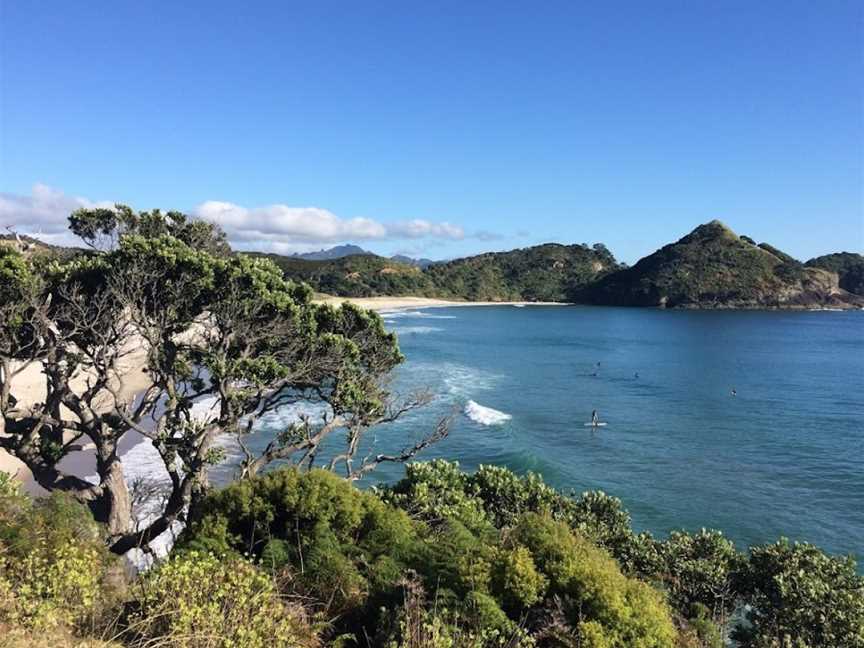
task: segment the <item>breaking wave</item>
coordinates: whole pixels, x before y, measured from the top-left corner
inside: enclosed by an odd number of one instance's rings
[[[482,425],[490,426],[495,425],[500,425],[512,419],[512,415],[479,404],[470,399],[466,404],[463,411],[468,418]]]

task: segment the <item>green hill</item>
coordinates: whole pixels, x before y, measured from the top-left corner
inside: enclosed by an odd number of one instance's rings
[[[352,297],[411,295],[477,301],[568,301],[574,287],[581,287],[620,267],[612,255],[604,246],[549,244],[503,252],[489,253],[436,264],[421,269],[416,266],[373,255],[358,255],[323,261],[311,261],[271,254],[249,253],[273,259],[280,266],[287,277],[307,282],[317,291],[341,296]]]
[[[822,256],[809,260],[805,265],[809,267],[821,268],[838,274],[840,287],[851,293],[864,296],[864,255],[846,252],[841,252]]]
[[[596,304],[698,308],[779,308],[846,307],[860,305],[864,301],[840,288],[836,273],[814,267],[808,267],[786,254],[766,244],[757,245],[748,237],[740,237],[721,222],[716,220],[700,226],[683,238],[642,259],[634,266],[609,275],[576,294],[577,300]]]
[[[507,252],[488,253],[432,266],[425,271],[436,287],[437,296],[459,299],[498,301],[516,300],[537,301],[569,301],[574,287],[581,287],[621,267],[610,252],[601,244],[590,247],[583,245],[563,245],[551,243]]]
[[[246,253],[252,256],[269,258],[279,266],[287,278],[308,283],[315,291],[346,297],[368,297],[384,295],[407,295],[430,296],[434,294],[429,279],[419,267],[370,254],[346,256],[337,259],[319,260],[307,260],[274,254],[256,253]]]

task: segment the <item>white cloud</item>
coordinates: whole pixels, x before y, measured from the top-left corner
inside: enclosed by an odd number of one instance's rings
[[[434,238],[457,240],[465,237],[463,228],[444,222],[435,222],[419,219],[389,223],[382,223],[372,219],[360,217],[342,219],[327,210],[315,207],[291,207],[281,204],[255,208],[247,208],[230,203],[217,201],[208,201],[195,208],[193,214],[202,219],[217,223],[223,227],[232,241],[269,241],[275,244],[322,243],[333,243],[345,241],[367,241],[401,239]]]
[[[334,242],[346,240],[370,240],[386,238],[388,232],[383,225],[367,218],[340,219],[329,211],[314,207],[290,207],[286,205],[273,205],[265,207],[248,209],[231,203],[207,200],[192,211],[195,216],[221,225],[231,239],[240,241],[266,239],[270,237],[282,242],[300,242],[311,243]]]
[[[386,223],[364,217],[342,218],[325,209],[314,207],[293,207],[281,204],[250,208],[223,201],[205,201],[191,211],[192,216],[219,224],[226,232],[230,241],[239,248],[269,250],[284,252],[310,249],[311,246],[348,242],[424,240],[428,242],[462,240],[467,236],[462,227],[446,222],[437,222],[421,219],[411,219]],[[66,195],[63,191],[43,184],[35,184],[29,196],[0,192],[0,228],[12,227],[21,233],[37,235],[49,242],[69,245],[77,240],[68,231],[68,216],[77,208],[112,207],[112,201],[92,201],[86,198]]]
[[[72,237],[68,232],[68,216],[75,210],[79,208],[112,207],[114,203],[107,201],[94,202],[85,198],[69,196],[57,189],[38,183],[33,186],[30,197],[7,193],[0,193],[0,228],[11,227],[22,233],[41,235],[46,242],[68,243]]]

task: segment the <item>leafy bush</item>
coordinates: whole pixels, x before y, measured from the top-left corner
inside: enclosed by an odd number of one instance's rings
[[[0,474],[0,591],[0,622],[19,628],[42,630],[65,628],[79,628],[92,624],[102,608],[115,594],[105,580],[114,563],[104,547],[100,529],[86,508],[61,493],[33,502],[18,492],[16,484],[4,474]]]
[[[607,553],[573,532],[564,524],[534,513],[527,513],[514,528],[514,539],[529,549],[538,567],[549,580],[549,593],[565,601],[567,618],[587,645],[617,647],[657,647],[674,645],[677,634],[670,618],[670,612],[661,594],[643,582],[628,578],[621,573],[617,564]]]
[[[381,494],[385,500],[408,511],[413,515],[430,522],[445,519],[457,519],[471,529],[502,528],[511,525],[525,512],[545,513],[568,524],[618,555],[624,556],[635,539],[630,526],[630,518],[618,499],[598,491],[585,493],[578,499],[563,494],[544,483],[541,477],[530,472],[523,478],[503,467],[483,465],[473,474],[462,473],[457,462],[436,461],[408,464],[405,478]]]
[[[864,579],[857,574],[854,559],[830,557],[813,545],[794,543],[782,539],[776,543],[752,547],[749,560],[739,576],[738,589],[748,604],[747,620],[750,626],[737,629],[734,637],[744,646],[750,648],[772,648],[776,646],[805,646],[809,648],[855,648],[864,646]]]
[[[273,571],[289,568],[294,586],[305,593],[329,604],[331,611],[337,613],[365,605],[370,589],[393,585],[399,576],[399,569],[415,550],[416,540],[414,525],[404,512],[387,506],[372,494],[360,492],[348,482],[327,471],[314,470],[304,475],[290,468],[271,472],[259,478],[242,481],[212,495],[203,502],[196,521],[191,524],[179,546],[202,551],[210,551],[219,554],[247,555]],[[382,582],[388,573],[393,578],[391,583]]]
[[[293,648],[317,645],[317,641],[299,606],[289,606],[282,601],[272,578],[241,558],[220,559],[212,555],[190,551],[171,559],[143,580],[140,595],[128,620],[129,640],[135,645],[167,645],[178,648],[262,648],[266,646]]]
[[[717,531],[703,529],[696,533],[673,532],[666,541],[659,544],[663,562],[661,573],[672,603],[682,614],[698,605],[708,611],[709,617],[723,623],[737,606],[737,596],[733,588],[732,578],[742,567],[745,559],[735,549],[734,544]],[[698,613],[690,612],[690,617],[705,617],[704,612],[699,608]]]
[[[375,645],[387,645],[394,641],[416,646],[420,636],[431,645],[497,645],[501,642],[530,642],[530,635],[518,632],[521,623],[529,633],[538,629],[551,594],[570,600],[568,621],[580,637],[582,622],[594,621],[609,646],[671,646],[675,636],[670,614],[659,593],[622,573],[613,559],[564,521],[552,519],[553,513],[579,515],[582,509],[535,478],[521,480],[508,471],[487,468],[472,476],[462,475],[454,465],[436,461],[432,466],[413,466],[414,476],[426,475],[387,494],[406,504],[410,492],[416,520],[369,492],[362,492],[328,472],[284,469],[231,486],[205,500],[180,545],[188,550],[215,549],[230,557],[246,552],[263,566],[277,572],[287,588],[317,601],[327,616],[340,615],[333,631],[378,638]],[[435,598],[434,610],[418,610],[417,601],[428,593]],[[484,506],[487,501],[500,506],[499,516],[492,516]],[[545,534],[555,539],[551,546],[537,539]],[[596,507],[588,502],[585,509],[596,512]]]

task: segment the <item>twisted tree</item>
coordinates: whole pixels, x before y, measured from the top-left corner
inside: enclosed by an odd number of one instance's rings
[[[309,286],[292,283],[269,261],[221,253],[224,238],[217,229],[174,213],[147,212],[136,214],[121,206],[114,216],[104,210],[79,210],[70,219],[73,229],[100,250],[61,264],[0,249],[0,445],[27,465],[42,488],[68,491],[91,506],[97,518],[107,524],[112,550],[119,554],[148,543],[185,516],[208,487],[208,468],[224,459],[220,440],[228,434],[244,452],[237,476],[252,476],[274,461],[291,462],[308,469],[316,463],[324,441],[338,430],[345,432],[343,449],[329,453],[324,466],[357,480],[384,462],[406,461],[448,433],[446,419],[424,436],[405,440],[403,450],[393,454],[372,453],[361,441],[369,428],[394,422],[432,399],[426,392],[399,398],[388,389],[388,373],[403,360],[394,334],[387,332],[377,314],[345,304],[338,308],[313,303]],[[160,456],[170,483],[165,493],[152,489],[131,493],[118,452],[120,439],[131,430],[149,439]],[[304,416],[280,429],[259,455],[245,441],[266,414],[296,403],[316,403],[321,414]],[[62,472],[61,461],[84,444],[93,444],[98,484]],[[39,372],[44,397],[16,399],[16,381],[29,372]],[[158,512],[143,525],[136,523],[132,504],[145,496]],[[137,374],[133,385],[128,376],[138,364],[146,370]],[[196,403],[213,403],[204,416]]]

